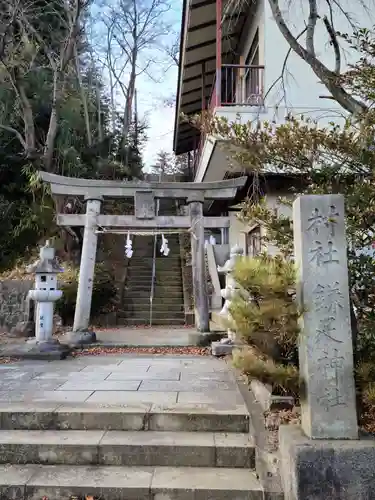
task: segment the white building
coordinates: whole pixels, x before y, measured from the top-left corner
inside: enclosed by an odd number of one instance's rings
[[[217,115],[225,116],[231,121],[273,120],[279,123],[283,121],[287,113],[309,115],[317,119],[321,123],[339,120],[345,113],[336,102],[329,98],[329,93],[306,62],[293,52],[281,33],[274,19],[268,0],[184,0],[174,139],[174,150],[176,154],[195,152],[192,170],[195,182],[220,180],[236,174],[236,168],[231,165],[225,148],[217,138],[202,134],[180,118],[181,114],[194,115],[209,107]],[[352,22],[361,27],[372,27],[375,14],[373,0],[367,0],[370,10],[366,11],[361,0],[340,0],[341,11],[334,2],[318,0],[318,18],[314,39],[316,55],[330,70],[335,68],[335,54],[322,19],[324,15],[333,20],[335,30],[350,34],[353,30]],[[237,221],[234,213],[229,235],[222,235],[222,243],[240,243],[248,254],[256,253],[262,229],[255,225],[245,226]],[[309,1],[305,0],[280,0],[281,12],[291,32],[297,37],[307,25]],[[269,175],[264,178],[263,188],[270,205],[275,207],[277,195],[287,195],[291,179],[274,175]],[[232,208],[216,202],[206,209],[218,215],[230,212]],[[348,50],[342,51],[342,69],[353,60],[354,54]],[[305,47],[306,34],[298,38]],[[331,3],[333,11],[332,19],[329,7]],[[253,181],[249,177],[248,189]]]

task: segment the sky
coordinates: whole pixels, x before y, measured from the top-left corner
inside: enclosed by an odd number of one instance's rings
[[[163,76],[155,82],[146,77],[138,79],[137,88],[139,97],[138,102],[139,113],[147,117],[149,128],[147,132],[148,140],[143,152],[143,157],[145,165],[145,170],[149,170],[155,162],[158,151],[163,150],[168,152],[172,152],[173,144],[173,135],[175,115],[175,106],[165,104],[165,100],[170,98],[176,94],[177,84],[178,68],[173,64],[166,72],[162,71]],[[170,42],[176,37],[176,33],[180,30],[182,11],[182,4],[183,0],[173,0],[170,17],[175,33],[171,35]]]
[[[171,8],[163,14],[161,21],[167,26],[167,34],[157,40],[160,47],[156,48],[143,50],[139,57],[138,69],[142,72],[137,76],[136,85],[137,93],[138,115],[140,119],[145,118],[148,128],[146,133],[148,140],[143,149],[143,158],[146,172],[154,165],[158,152],[162,150],[172,153],[173,144],[173,135],[175,115],[174,97],[177,89],[177,79],[178,69],[163,47],[170,47],[176,39],[180,32],[183,0],[164,0]],[[101,65],[103,78],[109,88],[110,82],[108,69],[104,61],[107,48],[107,38],[108,29],[102,21],[110,16],[115,3],[122,0],[109,0],[111,3],[109,8],[106,0],[97,0],[93,5],[91,13],[93,19],[90,35],[90,41]],[[120,71],[123,66],[124,57],[115,42],[112,47],[114,63],[117,68],[117,73],[125,85],[128,81],[130,68],[126,67]],[[115,99],[120,108],[124,109],[124,95],[116,83],[115,88]],[[150,60],[154,61],[148,68],[148,74],[142,71],[148,64]],[[148,0],[140,0],[139,6],[148,5]],[[166,105],[165,100],[169,100],[173,104]]]
[[[139,96],[138,107],[141,114],[147,117],[149,128],[147,131],[148,140],[143,152],[143,157],[146,171],[155,163],[157,152],[161,150],[172,152],[173,142],[173,135],[175,115],[175,107],[165,105],[163,101],[176,93],[177,85],[177,68],[170,68],[162,83],[156,84],[152,82],[142,82],[138,87]]]

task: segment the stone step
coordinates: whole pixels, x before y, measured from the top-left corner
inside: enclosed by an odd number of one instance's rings
[[[168,263],[166,262],[156,262],[155,267],[158,270],[177,269],[181,268],[180,262],[176,261],[172,261]],[[134,265],[130,265],[129,268],[130,270],[134,268],[139,269],[152,270],[153,266],[152,261],[146,262],[148,261],[144,262],[134,263]]]
[[[172,264],[172,263],[168,266],[164,263],[163,266],[158,266],[155,268],[155,272],[160,273],[181,273],[181,266],[178,264]],[[145,263],[145,265],[130,266],[128,270],[129,274],[134,272],[139,273],[150,274],[152,277],[152,266],[147,266]]]
[[[121,304],[121,309],[119,309],[117,313],[117,317],[127,316],[134,311],[141,311],[144,313],[143,317],[148,317],[150,310],[150,304],[134,305],[129,306],[125,304]],[[165,307],[160,306],[153,304],[153,312],[162,314],[167,317],[169,311],[173,317],[175,313],[184,313],[184,305],[181,303],[176,303]]]
[[[184,301],[179,297],[174,300],[169,300],[163,304],[161,297],[154,297],[152,304],[153,310],[163,312],[167,311],[175,312],[184,311]],[[134,294],[132,297],[126,296],[121,306],[121,310],[126,311],[141,311],[139,310],[149,311],[151,303],[148,296],[147,300],[134,297]]]
[[[146,246],[138,247],[133,245],[132,250],[133,248],[133,254],[130,261],[133,261],[133,259],[138,260],[141,258],[146,257],[151,260],[154,258],[154,248],[153,244]],[[158,242],[155,258],[158,260],[173,258],[180,258],[181,253],[180,252],[180,247],[176,245],[169,245],[170,253],[166,256],[160,252],[161,240],[159,245]]]
[[[174,272],[170,272],[164,276],[165,275],[161,272],[154,276],[155,283],[164,283],[165,281],[170,282],[176,281],[182,283],[182,275],[181,270]],[[136,284],[137,282],[141,282],[151,284],[152,278],[152,274],[150,274],[133,271],[132,273],[127,276],[126,284],[130,282]]]
[[[168,276],[177,274],[181,274],[181,267],[177,267],[175,268],[168,268],[162,269],[156,268],[155,271],[156,275],[163,276]],[[135,268],[131,267],[128,270],[128,275],[136,274],[141,275],[152,276],[152,268],[143,268],[139,267]]]
[[[171,287],[158,285],[154,287],[154,296],[159,298],[168,299],[178,297],[182,297],[183,293],[182,286],[177,286],[173,288]],[[146,286],[138,286],[136,287],[130,286],[125,289],[125,297],[129,297],[132,295],[136,298],[147,297],[149,298],[151,290],[151,287]]]
[[[147,293],[133,292],[129,290],[127,294],[124,297],[122,305],[124,305],[127,303],[136,304],[140,303],[145,304],[147,303],[150,304],[150,292]],[[183,295],[182,294],[176,295],[174,297],[168,296],[168,303],[172,303],[182,305],[184,304]],[[159,301],[163,299],[164,295],[156,293],[153,298],[154,301],[157,300]]]
[[[176,312],[180,312],[184,311],[184,306],[183,301],[176,301],[174,302],[170,301],[166,303],[160,302],[162,301],[157,302],[153,301],[152,306],[154,311],[164,312],[167,311]],[[121,310],[126,311],[141,311],[139,310],[148,311],[150,308],[150,301],[127,301],[122,304]]]
[[[173,432],[151,431],[146,433],[141,431],[121,431],[81,430],[55,431],[1,430],[0,435],[0,463],[60,465],[96,465],[141,466],[213,467],[254,468],[255,451],[248,434],[201,432]]]
[[[244,407],[225,403],[218,405],[199,405],[179,403],[172,403],[164,405],[149,404],[131,405],[83,403],[71,404],[51,403],[0,403],[0,421],[2,430],[106,430],[129,431],[206,432],[249,433],[249,415]]]
[[[163,283],[161,282],[177,280],[182,282],[182,276],[180,270],[175,272],[171,271],[173,272],[168,271],[167,273],[159,272],[154,276],[156,282]],[[150,274],[147,272],[133,272],[128,274],[127,282],[132,282],[137,280],[151,283],[152,277],[152,273]]]
[[[182,306],[184,302],[180,297],[174,297],[169,296],[167,297],[153,297],[153,303],[154,307],[163,306],[167,307],[169,306],[173,307],[174,306]],[[147,307],[150,305],[150,299],[149,295],[147,296],[141,296],[133,299],[127,294],[123,303],[124,308],[127,305],[135,307],[140,306]],[[132,290],[128,290],[129,293]]]
[[[180,254],[175,253],[175,254],[171,253],[167,256],[159,254],[158,253],[155,257],[156,262],[160,262],[179,261],[180,259]],[[153,252],[148,255],[144,255],[140,256],[135,254],[135,248],[133,255],[130,260],[130,263],[137,262],[141,262],[145,260],[148,261],[153,261]]]
[[[153,250],[154,246],[154,239],[152,238],[151,240],[145,241],[144,242],[140,241],[141,242],[134,241],[133,244],[133,248],[141,248],[139,249],[145,248],[149,248]],[[171,247],[179,248],[179,242],[176,241],[169,237],[167,237],[168,241],[168,246]],[[157,255],[159,256],[161,255],[159,249],[160,249],[161,241],[162,241],[160,236],[157,240]]]
[[[159,267],[155,269],[155,272],[160,275],[167,274],[165,275],[172,274],[181,274],[181,266],[176,266],[172,265],[170,266],[166,266],[163,268],[159,268]],[[151,277],[152,275],[152,267],[148,268],[147,266],[133,266],[135,267],[130,267],[128,270],[129,275],[134,274],[142,274],[147,275]]]
[[[167,290],[168,295],[173,295],[173,293],[178,291],[181,290],[182,292],[182,288],[181,284],[157,283],[154,289],[156,289],[156,288],[165,292]],[[141,290],[145,290],[145,283],[138,283],[134,281],[131,285],[128,285],[127,289],[130,289],[134,291],[141,289]],[[150,291],[150,288],[147,289]]]
[[[120,311],[150,311],[150,302],[149,300],[142,302],[136,299],[126,297],[123,303],[121,304]],[[153,310],[162,312],[167,311],[176,312],[185,310],[185,308],[183,300],[176,300],[174,303],[169,301],[165,308],[163,304],[153,302]]]
[[[154,283],[154,292],[157,291],[162,292],[164,296],[174,296],[175,292],[182,291],[182,284],[177,284],[171,285],[169,281],[164,284],[160,283]],[[125,288],[125,292],[130,290],[139,291],[137,290],[151,292],[151,283],[144,282],[138,283],[134,281],[130,284],[128,283]]]
[[[167,318],[152,318],[152,326],[163,326],[167,328],[174,325],[181,325],[181,326],[185,324],[185,319]],[[134,325],[147,326],[150,324],[150,319],[148,315],[147,317],[143,318],[128,318],[123,320],[125,325],[132,326]]]
[[[173,280],[168,280],[161,282],[160,280],[154,284],[154,291],[159,290],[163,291],[163,295],[172,295],[181,288],[182,291],[182,283],[179,284],[177,279]],[[125,288],[125,292],[129,290],[147,290],[149,293],[151,290],[151,281],[142,280],[138,280],[134,279],[126,284]],[[169,290],[172,292],[171,294],[167,291]]]
[[[185,321],[185,313],[182,311],[157,311],[153,309],[152,318],[153,322],[156,320],[161,320],[168,321],[172,319],[181,321],[183,324]],[[129,311],[122,313],[119,317],[125,320],[136,319],[142,319],[149,318],[150,314],[150,310],[140,310],[134,309],[136,310]]]
[[[73,497],[84,498],[89,496],[106,500],[184,500],[188,499],[201,500],[261,500],[265,498],[263,490],[254,472],[243,469],[184,467],[138,467],[104,466],[74,466],[2,465],[0,469],[0,488],[4,498],[22,498],[26,500],[39,500],[43,498],[50,500],[69,500]]]

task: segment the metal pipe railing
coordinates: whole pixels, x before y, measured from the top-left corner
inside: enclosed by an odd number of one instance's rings
[[[152,326],[153,312],[153,302],[155,286],[156,268],[156,262],[157,240],[157,234],[155,234],[154,237],[153,251],[152,272],[151,284],[150,295],[150,313],[149,324],[151,328]],[[160,201],[161,200],[157,199],[156,204],[156,216],[158,216],[159,212],[160,205]],[[160,172],[159,177],[159,183],[161,180],[161,176],[162,174]]]
[[[218,106],[226,106],[243,105],[254,106],[263,105],[264,83],[264,65],[259,65],[223,64],[220,69],[221,89],[219,100],[217,96],[216,74],[213,82],[211,95],[209,102],[209,108],[212,109]]]
[[[256,65],[242,65],[228,64],[222,66],[221,72],[222,82],[221,106],[239,105],[258,106],[263,105],[264,73],[264,66]]]

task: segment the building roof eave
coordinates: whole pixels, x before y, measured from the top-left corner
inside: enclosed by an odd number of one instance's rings
[[[178,76],[173,141],[173,149],[178,154],[190,150],[195,142],[194,137],[200,134],[190,126],[190,142],[188,146],[184,137],[184,145],[180,138],[181,113],[191,116],[202,111],[202,85],[205,84],[204,93],[208,101],[210,96],[216,70],[216,0],[183,0]],[[231,12],[230,16],[224,16],[222,23],[222,59],[224,64],[233,62],[237,48],[238,42],[247,12],[247,2],[238,2],[235,12]],[[205,66],[205,80],[202,79],[203,66]]]

